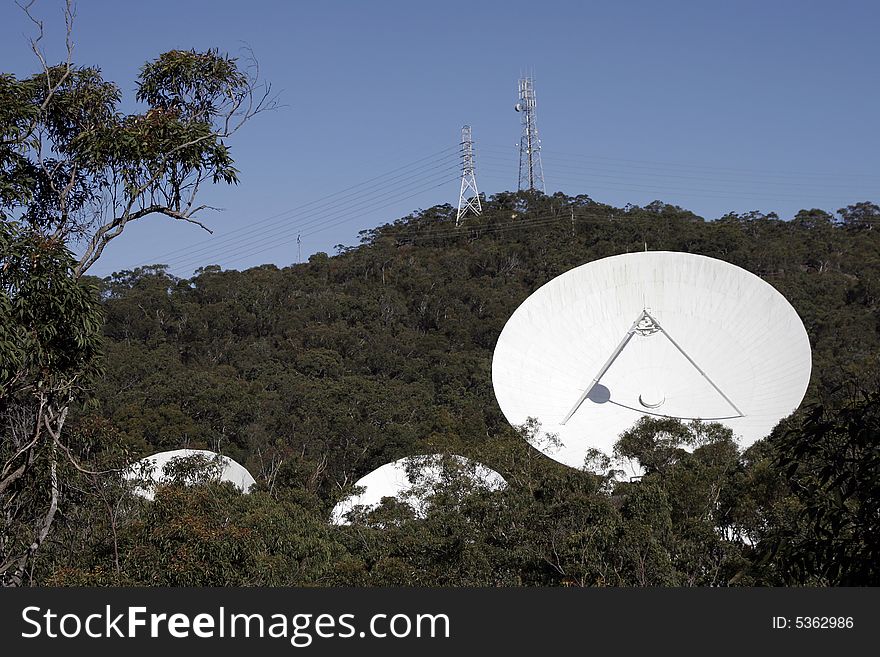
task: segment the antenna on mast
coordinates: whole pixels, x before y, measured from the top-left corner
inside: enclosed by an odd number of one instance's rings
[[[466,216],[469,211],[478,217],[482,212],[481,202],[475,178],[475,165],[474,161],[472,131],[470,125],[464,125],[461,130],[461,183],[460,194],[456,219],[456,227],[460,224],[461,219]]]
[[[533,76],[529,75],[519,79],[519,102],[515,106],[515,111],[522,113],[522,134],[520,142],[520,149],[518,190],[545,191],[543,168],[540,154],[541,144],[538,134],[536,119],[536,101]]]

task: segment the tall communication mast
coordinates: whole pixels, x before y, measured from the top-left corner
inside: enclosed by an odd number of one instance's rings
[[[520,144],[519,175],[518,190],[545,191],[543,170],[540,153],[541,147],[536,120],[536,100],[532,76],[519,79],[519,100],[514,109],[522,114],[522,134]]]
[[[461,220],[470,210],[476,217],[482,213],[481,202],[475,178],[475,166],[474,161],[472,131],[470,125],[463,125],[461,132],[461,183],[460,194],[456,219],[456,226],[458,226]]]

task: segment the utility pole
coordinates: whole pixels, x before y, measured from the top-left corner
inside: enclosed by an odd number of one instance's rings
[[[477,217],[482,213],[481,201],[477,187],[475,175],[475,164],[473,152],[473,146],[472,131],[470,125],[464,125],[461,130],[461,181],[460,194],[456,219],[456,227],[461,221],[470,211]]]
[[[536,120],[536,99],[534,89],[533,78],[530,76],[519,79],[519,102],[515,106],[515,111],[522,113],[522,134],[520,144],[518,190],[545,191],[543,169],[540,153],[541,147]]]

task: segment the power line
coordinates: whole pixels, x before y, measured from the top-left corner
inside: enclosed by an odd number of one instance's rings
[[[271,235],[264,239],[249,245],[251,247],[261,247],[243,254],[237,254],[232,260],[226,260],[227,264],[231,264],[290,243],[291,231],[284,231],[280,233]],[[396,197],[383,205],[376,205],[360,208],[359,211],[374,210],[380,210],[437,188],[447,185],[458,178],[458,174],[442,179],[439,183],[419,188],[412,193],[402,197]],[[328,229],[350,222],[353,218],[351,213],[347,213],[342,219],[319,226],[310,231],[296,234],[303,238],[311,236]],[[185,269],[200,264],[201,260],[176,265],[173,269]],[[235,250],[215,255],[215,260],[223,259],[227,254],[233,255]]]
[[[193,255],[210,253],[232,244],[239,244],[258,238],[262,235],[280,229],[308,226],[327,215],[358,207],[362,204],[386,197],[397,192],[376,188],[353,193],[342,194],[330,202],[325,202],[297,215],[291,213],[296,211],[286,211],[275,216],[283,216],[283,221],[268,221],[253,222],[220,237],[200,242],[203,246],[199,248],[188,247],[174,252],[182,254],[165,262],[169,264],[184,259],[190,259]],[[410,174],[402,174],[386,180],[406,183],[409,185],[418,184],[435,176],[458,169],[454,163],[455,153],[431,163],[415,169]],[[249,229],[251,235],[239,238],[239,235]],[[295,217],[297,221],[292,225],[290,220]],[[255,226],[260,226],[259,230],[251,230]],[[314,205],[315,201],[305,205]]]
[[[770,190],[765,194],[757,190],[753,192],[697,188],[679,189],[667,186],[643,185],[623,182],[603,181],[593,181],[594,176],[583,177],[558,175],[559,180],[563,182],[567,181],[573,184],[590,186],[596,189],[606,189],[643,192],[652,194],[673,195],[684,197],[695,197],[719,199],[733,199],[774,201],[786,203],[796,203],[808,200],[825,202],[829,200],[829,195],[821,195],[799,194],[795,196],[786,196]],[[838,196],[842,196],[842,192],[834,192]]]
[[[449,147],[364,181],[301,205],[241,226],[222,235],[180,248],[135,266],[150,264],[175,255],[168,262],[172,268],[180,269],[209,260],[217,261],[232,256],[228,263],[238,262],[296,240],[299,262],[303,238],[352,221],[365,212],[382,209],[444,185],[460,177],[446,175],[459,168],[451,163],[463,154]],[[827,202],[827,196],[801,194],[796,188],[808,188],[815,193],[829,190],[829,194],[858,193],[859,181],[852,181],[854,177],[866,178],[865,183],[873,182],[878,177],[867,174],[833,174],[780,172],[764,173],[754,170],[551,152],[550,156],[561,180],[600,189],[632,191],[669,196],[788,202],[817,199]],[[480,147],[489,152],[482,155],[489,178],[506,177],[515,158],[513,149],[490,145]],[[521,220],[515,225],[500,224],[491,231],[513,230],[524,225],[543,225],[536,220],[552,223],[556,218],[541,217]],[[523,152],[521,140],[520,155],[537,155],[543,182],[543,169],[540,163],[540,142],[532,141]],[[701,184],[691,187],[688,182],[711,183],[726,189],[710,189]],[[803,180],[806,176],[830,178],[831,182]],[[783,198],[786,188],[790,189],[795,198]],[[479,200],[474,177],[474,197]],[[538,138],[535,125],[532,138]],[[477,230],[491,230],[486,225]],[[532,158],[533,175],[536,160]]]
[[[242,244],[261,239],[265,236],[279,235],[278,231],[289,233],[319,223],[329,217],[335,216],[340,213],[361,210],[367,204],[383,200],[400,193],[401,189],[393,189],[389,191],[375,190],[348,200],[331,204],[324,207],[314,209],[297,217],[296,221],[291,222],[292,217],[287,217],[284,223],[277,227],[273,225],[266,226],[244,238],[225,238],[207,246],[190,252],[171,261],[167,264],[199,254],[206,255],[217,252],[231,246],[238,247]],[[416,185],[435,180],[439,176],[458,169],[455,165],[409,180],[408,186]]]
[[[827,172],[805,172],[734,168],[730,167],[720,167],[712,165],[697,163],[688,163],[665,161],[618,158],[605,156],[592,155],[552,150],[551,155],[582,159],[593,159],[603,161],[621,162],[634,164],[696,169],[702,171],[711,170],[748,173],[756,175],[770,175],[802,177],[806,176],[825,177],[842,177],[846,178],[857,177],[877,178],[876,174],[863,173]],[[486,151],[492,150],[503,153],[509,153],[511,148],[496,144],[481,144],[481,150]]]
[[[619,177],[624,174],[629,178],[649,177],[662,179],[691,180],[750,185],[788,187],[806,187],[812,189],[822,188],[835,189],[853,189],[865,184],[860,182],[840,183],[834,182],[828,183],[769,180],[762,178],[749,179],[737,178],[731,178],[729,174],[713,176],[685,175],[681,173],[666,173],[655,169],[643,172],[617,168],[620,166],[605,167],[591,166],[586,163],[580,164],[564,161],[557,161],[553,154],[548,157],[554,162],[554,169],[593,173],[600,177]],[[509,164],[510,160],[490,155],[484,155],[483,159],[490,162]]]
[[[278,226],[285,226],[300,208],[307,211],[300,213],[300,218],[309,217],[337,206],[360,202],[378,194],[376,189],[353,191],[349,188],[346,193],[338,192],[295,208],[284,211],[264,220],[248,223],[221,236],[199,242],[195,245],[176,250],[171,253],[183,253],[182,257],[189,257],[197,253],[205,253],[222,246],[235,242],[240,242],[242,233],[253,233],[256,226],[259,232],[274,229]],[[407,182],[419,177],[427,170],[434,169],[447,161],[450,165],[454,159],[454,153],[417,168],[407,173],[387,178],[383,182]]]
[[[260,219],[249,223],[226,233],[222,238],[208,238],[187,246],[179,248],[138,264],[134,266],[151,264],[181,252],[192,253],[194,247],[207,244],[215,244],[221,241],[227,241],[238,234],[250,231],[255,227],[304,209],[322,202],[342,195],[358,188],[381,180],[396,172],[407,169],[408,173],[403,175],[412,174],[412,166],[433,158],[436,162],[415,168],[417,170],[432,166],[438,162],[444,162],[456,157],[458,153],[449,153],[457,149],[453,146],[448,147],[424,157],[338,191],[300,205]],[[399,175],[384,182],[399,179]],[[447,155],[436,159],[445,153]]]
[[[358,204],[336,209],[328,214],[323,214],[311,220],[295,224],[279,231],[265,232],[247,241],[237,243],[194,259],[179,260],[172,267],[179,269],[203,262],[207,259],[218,260],[247,248],[267,246],[269,248],[254,250],[253,255],[287,243],[286,238],[292,238],[294,234],[305,238],[324,228],[303,232],[302,229],[343,215],[342,221],[328,224],[324,227],[330,227],[345,223],[367,211],[382,209],[455,180],[457,176],[443,178],[439,184],[430,185],[438,179],[435,174],[419,181],[423,185],[412,193],[406,194],[408,190],[394,190],[369,201],[366,205]],[[453,172],[458,167],[451,167],[448,171]],[[407,195],[400,196],[401,192]]]
[[[588,170],[575,167],[561,168],[557,178],[563,182],[567,181],[600,189],[606,188],[621,189],[651,193],[671,194],[712,198],[734,198],[768,200],[784,202],[797,202],[807,200],[827,201],[829,196],[855,195],[860,193],[857,187],[848,188],[848,190],[838,189],[823,190],[821,186],[811,184],[810,189],[825,195],[805,194],[798,190],[774,189],[765,191],[757,188],[742,189],[742,182],[736,182],[739,186],[726,189],[707,189],[703,187],[688,187],[684,190],[680,181],[675,186],[667,185],[658,185],[656,180],[641,184],[637,180],[627,176],[593,173]],[[499,175],[503,175],[503,169],[490,161],[483,165],[484,170]],[[723,186],[726,181],[714,180]]]

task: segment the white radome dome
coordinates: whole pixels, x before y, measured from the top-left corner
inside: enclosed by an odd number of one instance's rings
[[[350,524],[346,516],[358,507],[368,511],[378,508],[385,497],[392,497],[411,505],[418,515],[424,515],[426,508],[426,498],[442,480],[444,468],[451,466],[470,480],[474,485],[495,491],[505,488],[508,484],[499,473],[479,463],[458,455],[431,454],[403,458],[379,467],[357,481],[354,486],[364,489],[362,493],[350,496],[337,504],[331,514],[331,523],[338,525]],[[410,479],[410,473],[416,475]]]
[[[165,472],[166,467],[175,460],[201,456],[209,462],[217,459],[219,481],[229,481],[244,493],[248,493],[255,480],[248,470],[232,459],[212,451],[195,449],[179,449],[158,453],[144,458],[131,465],[124,475],[127,480],[134,481],[144,477],[149,481],[145,486],[142,482],[137,482],[133,490],[135,494],[150,500],[154,498],[156,486],[168,481]]]

